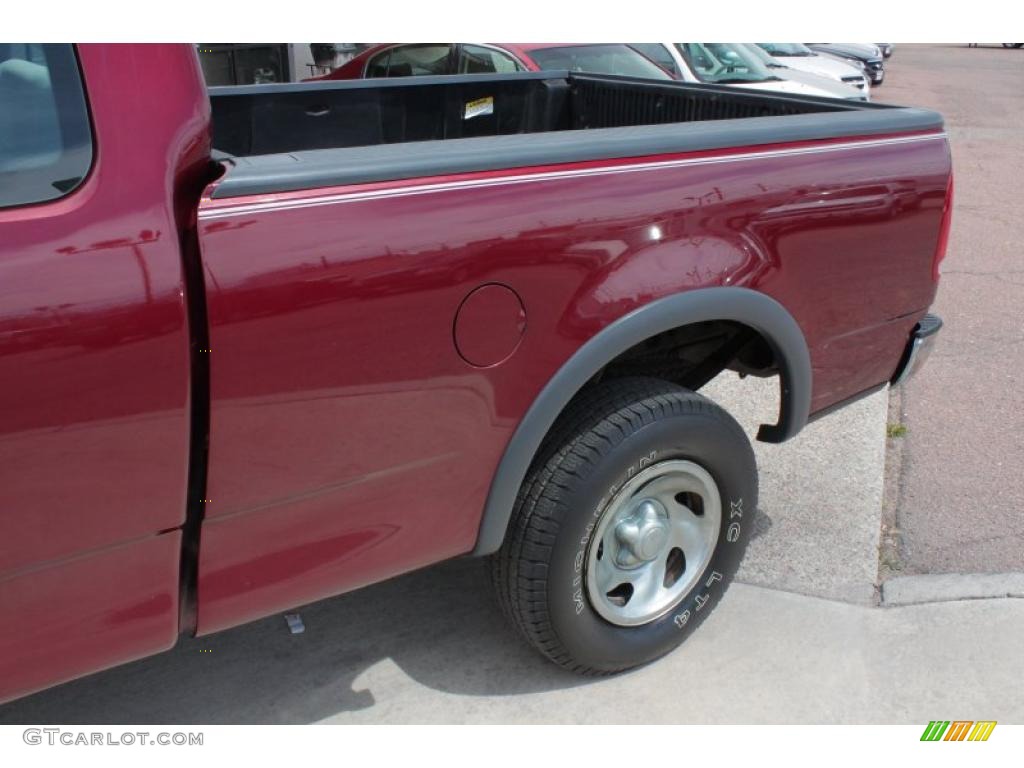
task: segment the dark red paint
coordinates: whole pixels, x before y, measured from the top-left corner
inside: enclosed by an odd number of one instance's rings
[[[209,112],[195,55],[187,46],[82,45],[78,49],[93,121],[95,161],[88,179],[69,196],[57,201],[0,211],[0,473],[0,699],[172,646],[177,632],[178,564],[189,444],[189,340],[179,237],[195,220],[195,198],[209,166]],[[148,604],[143,614],[128,608]]]
[[[755,157],[740,161],[486,186],[209,218],[246,203],[298,202],[326,195],[627,164],[639,159],[505,171],[222,200],[198,196],[209,177],[209,109],[195,55],[189,46],[80,46],[96,140],[96,162],[88,181],[62,201],[0,211],[0,468],[0,616],[0,700],[170,646],[178,630],[179,572],[189,459],[191,337],[186,310],[201,298],[182,265],[201,254],[209,319],[210,409],[208,481],[199,555],[198,632],[211,632],[470,551],[492,475],[517,424],[545,383],[581,345],[610,323],[653,299],[697,287],[732,285],[758,289],[776,298],[798,320],[809,344],[814,372],[813,410],[822,409],[891,377],[913,324],[931,301],[950,162],[945,141],[862,147],[824,154]]]
[[[208,278],[211,337],[214,349],[209,506],[200,563],[200,632],[214,631],[246,618],[392,575],[472,549],[491,476],[514,427],[544,384],[581,344],[610,322],[649,301],[688,288],[727,284],[755,288],[774,296],[798,319],[810,346],[815,378],[813,409],[823,408],[889,378],[898,363],[907,334],[935,293],[930,271],[950,164],[944,141],[862,148],[832,154],[759,158],[741,162],[464,189],[239,215],[200,224],[200,239]],[[521,296],[529,321],[517,352],[502,365],[482,370],[466,364],[450,341],[452,319],[467,295],[485,282],[507,284]],[[311,543],[386,525],[390,532],[312,569],[296,558],[266,564],[268,541],[282,551],[300,551]],[[203,202],[202,211],[352,192],[346,188]],[[216,569],[230,562],[236,588],[226,585]],[[524,174],[520,170],[486,174],[490,178]]]
[[[0,701],[171,648],[178,635],[178,576],[182,534],[172,531],[27,571],[0,581],[0,603],[5,611],[0,626]]]

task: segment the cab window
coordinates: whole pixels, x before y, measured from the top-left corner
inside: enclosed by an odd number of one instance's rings
[[[73,46],[65,44],[0,43],[0,208],[54,200],[68,194],[80,184],[87,174],[92,161],[92,139],[83,86]]]

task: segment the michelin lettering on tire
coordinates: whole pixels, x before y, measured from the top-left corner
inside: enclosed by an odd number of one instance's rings
[[[581,614],[585,607],[583,592],[583,565],[586,559],[586,552],[594,529],[598,521],[612,499],[625,484],[638,472],[655,462],[657,457],[657,451],[651,451],[649,455],[641,457],[639,461],[627,468],[626,475],[621,481],[612,485],[593,510],[591,519],[586,528],[584,537],[579,542],[580,548],[575,555],[574,564],[573,590],[572,595],[577,615]]]

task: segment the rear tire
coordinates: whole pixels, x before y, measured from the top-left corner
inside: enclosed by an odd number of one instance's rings
[[[723,595],[738,567],[750,536],[758,491],[756,462],[748,439],[734,419],[708,399],[663,380],[628,378],[599,383],[578,396],[550,433],[522,484],[503,547],[492,559],[492,579],[504,613],[528,642],[553,662],[580,674],[611,674],[648,662],[676,648],[707,616]]]

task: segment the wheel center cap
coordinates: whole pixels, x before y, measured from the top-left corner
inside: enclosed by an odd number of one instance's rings
[[[651,499],[644,499],[633,512],[616,526],[615,533],[621,548],[616,559],[621,567],[634,567],[657,558],[667,542],[669,533],[667,515],[663,507],[658,501]]]
[[[656,525],[649,528],[642,534],[642,538],[636,553],[642,560],[652,560],[659,554],[667,542],[668,532],[664,526],[660,525]]]

